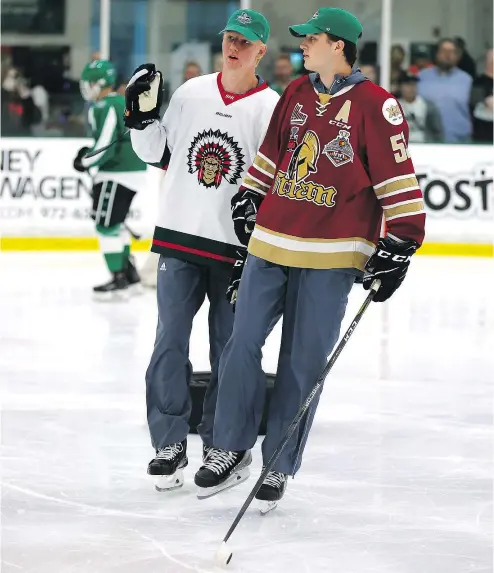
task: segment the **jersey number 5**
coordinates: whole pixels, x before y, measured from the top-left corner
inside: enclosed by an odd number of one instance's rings
[[[401,133],[391,136],[390,139],[391,145],[394,152],[395,163],[400,163],[405,161],[410,158],[409,152],[405,141],[405,137],[402,131]]]

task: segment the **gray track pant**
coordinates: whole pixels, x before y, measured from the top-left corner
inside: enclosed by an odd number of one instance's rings
[[[249,255],[244,269],[237,300],[234,328],[220,361],[219,376],[219,389],[214,427],[214,445],[225,450],[238,451],[250,449],[255,445],[262,416],[265,393],[265,379],[261,367],[262,348],[273,321],[283,315],[282,339],[274,390],[269,412],[267,431],[262,447],[264,464],[268,461],[309,393],[315,384],[329,354],[337,341],[349,294],[355,279],[353,270],[324,270],[283,267]],[[320,396],[316,396],[308,413],[303,419],[274,467],[276,471],[294,475],[300,467],[302,455]]]
[[[203,418],[198,430],[205,445],[212,445],[212,436],[217,393],[218,365],[222,351],[231,334],[234,314],[225,294],[232,270],[186,262],[178,259],[161,256],[158,267],[157,291],[158,305],[158,323],[154,349],[146,374],[147,417],[152,443],[156,449],[184,440],[189,431],[188,421],[191,410],[191,400],[188,386],[192,376],[192,366],[189,360],[189,343],[193,319],[207,296],[210,302],[209,319],[209,329],[211,380],[205,397]]]

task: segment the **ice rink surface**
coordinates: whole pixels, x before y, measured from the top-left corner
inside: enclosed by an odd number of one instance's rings
[[[290,483],[279,509],[262,518],[252,506],[229,542],[234,554],[229,570],[247,573],[493,573],[494,262],[490,260],[415,258],[404,286],[388,304],[373,304],[327,380],[300,473]],[[99,254],[0,254],[1,556],[3,573],[159,573],[214,572],[213,556],[260,471],[259,445],[255,448],[252,478],[234,490],[203,502],[196,499],[192,476],[200,464],[200,444],[196,435],[189,441],[189,462],[184,489],[167,494],[156,493],[145,471],[152,454],[145,419],[144,374],[153,344],[157,308],[152,291],[126,304],[98,304],[91,300],[91,286],[107,278]],[[192,360],[196,371],[209,367],[205,307],[196,318],[191,346]],[[276,368],[278,328],[265,349],[265,369],[271,373]],[[357,286],[353,290],[344,325],[345,329],[366,294]]]

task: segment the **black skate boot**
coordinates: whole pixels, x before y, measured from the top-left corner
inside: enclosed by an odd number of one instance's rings
[[[121,272],[114,272],[112,280],[102,285],[94,287],[93,290],[94,297],[100,300],[123,300],[127,299],[129,294],[128,289],[129,284],[124,272],[120,271]]]
[[[257,493],[255,497],[259,502],[259,506],[261,514],[264,515],[275,508],[283,496],[287,486],[287,475],[279,472],[270,471],[267,475],[263,483]]]
[[[197,498],[204,499],[216,495],[222,491],[238,485],[244,481],[249,477],[250,473],[248,466],[252,463],[252,458],[250,450],[237,452],[231,452],[211,447],[208,452],[202,466],[195,475],[195,483],[198,487]]]
[[[188,465],[188,461],[186,453],[187,447],[187,440],[166,446],[157,450],[155,458],[149,463],[147,473],[155,478],[155,489],[160,492],[167,491],[179,488],[183,486],[183,469]]]
[[[133,256],[128,257],[124,273],[129,284],[129,292],[134,295],[137,294],[142,294],[143,290],[140,276],[135,265],[135,260]]]

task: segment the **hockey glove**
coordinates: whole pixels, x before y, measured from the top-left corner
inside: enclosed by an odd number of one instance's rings
[[[239,248],[237,251],[237,259],[234,265],[229,285],[226,294],[228,300],[235,310],[235,306],[236,302],[241,278],[247,255],[246,249]]]
[[[252,191],[240,191],[232,197],[231,203],[233,224],[236,235],[241,244],[247,246],[256,222],[257,213],[264,197]]]
[[[417,249],[418,245],[415,241],[401,241],[388,236],[379,240],[375,251],[368,261],[365,267],[365,274],[363,280],[363,286],[365,290],[369,290],[373,281],[378,278],[381,282],[381,285],[374,297],[374,302],[384,302],[396,291],[403,281],[407,272],[410,263],[410,259]]]
[[[124,122],[127,128],[142,130],[148,125],[156,120],[160,119],[159,113],[163,97],[163,81],[161,72],[157,71],[154,64],[145,64],[138,67],[134,72],[125,91],[125,103],[126,107],[124,115]]]
[[[82,165],[82,159],[85,155],[90,149],[89,147],[82,147],[78,152],[76,157],[74,160],[73,164],[73,168],[79,172],[85,172],[86,168]]]

